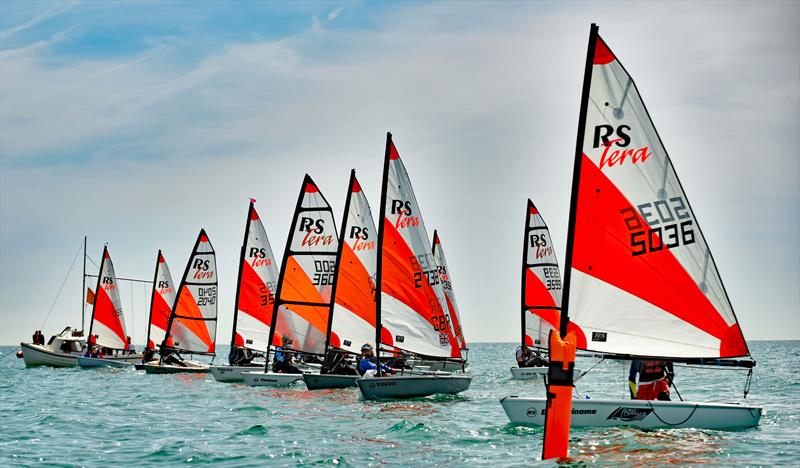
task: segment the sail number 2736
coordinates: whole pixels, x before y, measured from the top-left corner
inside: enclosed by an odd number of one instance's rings
[[[631,251],[633,256],[637,256],[666,249],[670,249],[683,245],[689,245],[696,241],[692,218],[682,197],[678,196],[663,200],[639,204],[635,207],[627,207],[620,210],[630,234]]]

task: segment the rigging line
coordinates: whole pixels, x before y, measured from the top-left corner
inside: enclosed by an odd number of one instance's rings
[[[99,271],[100,266],[88,255],[86,255],[86,257]],[[89,276],[93,276],[91,275],[86,275]]]
[[[652,411],[654,416],[661,422],[667,426],[676,426],[681,425],[685,423],[693,416],[697,409],[698,409],[699,405],[695,404],[690,414],[682,421],[675,423],[670,423],[662,419],[657,413],[651,402],[647,402]]]
[[[83,247],[82,241],[75,255],[64,279],[43,321],[39,329],[44,329],[47,321],[66,283],[78,257]],[[82,291],[82,296],[87,293],[84,291]]]
[[[603,357],[603,358],[588,369],[587,370],[582,372],[574,381],[578,381],[591,371],[591,370],[595,368],[603,362],[605,361],[605,357]]]

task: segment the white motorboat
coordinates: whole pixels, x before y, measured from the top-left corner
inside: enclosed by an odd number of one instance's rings
[[[24,363],[27,367],[40,366],[67,367],[74,367],[78,365],[77,361],[77,357],[81,356],[85,350],[85,339],[82,333],[74,331],[68,326],[62,332],[52,337],[47,344],[20,343],[23,354]]]
[[[423,397],[438,394],[457,394],[468,389],[472,380],[472,376],[466,375],[454,375],[398,375],[382,377],[370,377],[360,378],[356,381],[365,400],[372,400]]]
[[[762,408],[755,406],[730,403],[715,403],[680,401],[606,400],[581,400],[573,399],[572,406],[571,427],[587,427],[632,426],[640,428],[667,428],[734,429],[757,426],[762,415]],[[544,424],[547,402],[546,398],[530,398],[510,396],[500,400],[502,406],[512,423],[540,426]]]

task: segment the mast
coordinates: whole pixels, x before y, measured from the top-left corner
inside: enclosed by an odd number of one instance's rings
[[[243,241],[240,251],[240,258],[237,283],[235,296],[231,343],[231,351],[235,346],[235,339],[236,335],[239,306],[240,291],[245,257],[245,253],[250,227],[251,219],[254,208],[254,199],[250,197],[250,202],[247,215]]]
[[[83,271],[82,278],[81,301],[82,320],[81,325],[81,332],[85,331],[85,315],[86,293],[86,257],[87,241],[87,237],[85,234],[84,238],[83,253]]]
[[[150,342],[151,322],[152,324],[153,305],[154,303],[158,277],[159,266],[162,253],[160,249],[159,249],[154,273],[153,284],[151,291],[150,305],[147,326],[147,336],[145,344],[145,348],[147,349]]]
[[[559,332],[562,339],[566,336],[569,319],[569,309],[570,289],[577,207],[583,150],[583,142],[586,124],[593,63],[599,27],[593,22],[591,25],[586,58],[577,134],[569,215],[568,222],[568,231],[565,260],[564,285],[562,292],[562,299]]]
[[[330,342],[330,338],[332,330],[333,317],[336,300],[336,293],[341,260],[346,232],[353,187],[355,179],[355,169],[352,169],[348,186],[348,190],[344,207],[343,220],[340,230],[339,243],[336,256],[334,270],[334,281],[331,290],[331,299],[325,340],[324,355],[326,358]]]
[[[526,273],[528,268],[527,263],[528,241],[531,211],[529,207],[533,204],[529,198],[526,213],[526,218],[524,232],[523,253],[522,260],[521,283],[521,347],[525,347],[526,325],[526,316],[527,310],[525,298],[526,290]]]
[[[382,277],[383,247],[386,203],[390,153],[392,142],[392,135],[387,131],[383,172],[379,214],[378,242],[376,281],[376,346],[375,353],[378,370],[378,375],[381,375],[380,356],[380,351],[382,330],[381,315],[382,293]]]

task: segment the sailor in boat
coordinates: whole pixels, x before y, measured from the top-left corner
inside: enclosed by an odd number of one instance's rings
[[[538,351],[533,351],[526,346],[519,346],[516,351],[516,360],[519,368],[530,367],[544,367],[548,365],[548,363],[541,355]]]
[[[373,362],[374,358],[373,346],[367,343],[361,347],[361,358],[360,356],[357,370],[359,374],[365,377],[375,377],[378,371],[378,365]],[[395,370],[383,364],[380,364],[380,369],[388,375],[393,375]]]
[[[44,345],[45,343],[45,339],[43,334],[40,330],[36,330],[33,335],[32,338],[32,343],[38,345]]]
[[[147,363],[154,360],[155,359],[156,352],[154,349],[146,348],[145,349],[142,356],[142,364]]]
[[[236,346],[232,347],[228,357],[229,359],[229,364],[232,366],[251,366],[253,359],[257,356],[249,348],[243,347]]]
[[[350,361],[346,352],[335,349],[330,349],[326,356],[325,362],[320,371],[321,374],[345,375],[358,375],[354,365]]]
[[[673,364],[665,361],[645,360],[638,360],[634,359],[631,363],[629,374],[629,387],[632,399],[643,400],[655,400],[670,401],[670,389],[674,376]],[[637,389],[636,378],[639,373],[639,383]]]
[[[276,348],[273,363],[273,368],[274,372],[296,374],[300,374],[301,372],[298,368],[294,366],[292,361],[293,357],[291,345],[292,345],[292,341],[286,334],[282,338],[282,345]]]
[[[127,340],[128,350],[128,354],[135,354],[135,349],[132,343],[131,338],[130,336],[126,336]]]

